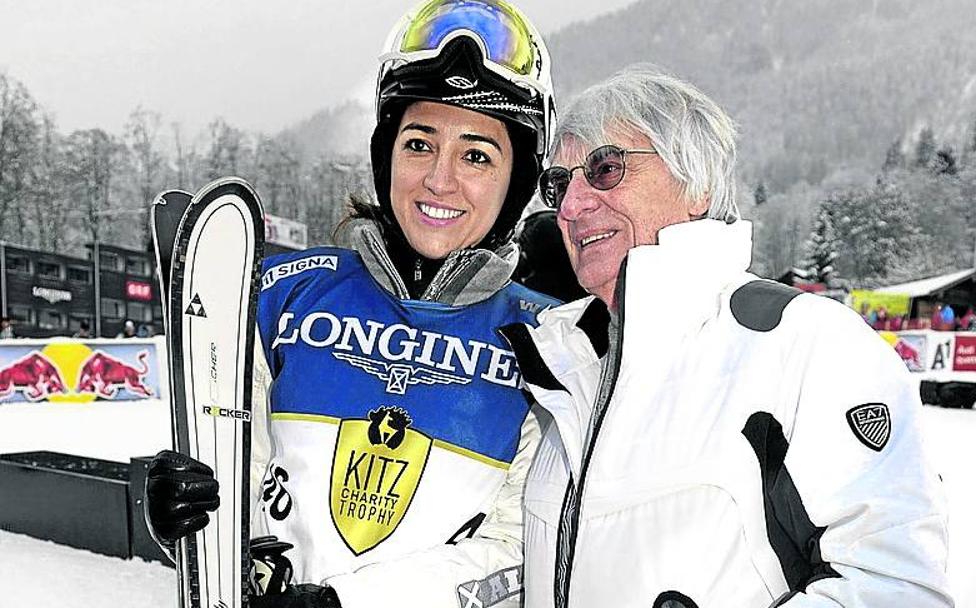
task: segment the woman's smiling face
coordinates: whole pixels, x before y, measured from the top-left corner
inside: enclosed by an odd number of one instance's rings
[[[477,112],[442,103],[419,101],[409,106],[402,117],[392,151],[390,198],[395,217],[412,248],[427,259],[443,259],[452,251],[473,246],[482,240],[492,227],[499,215],[507,194],[512,170],[513,152],[506,126],[499,120]]]

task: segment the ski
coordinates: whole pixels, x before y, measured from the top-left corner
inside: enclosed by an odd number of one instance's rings
[[[251,371],[257,294],[264,235],[263,211],[255,191],[239,178],[225,178],[209,184],[192,197],[173,234],[173,216],[154,205],[154,237],[166,301],[174,449],[211,466],[220,485],[220,506],[204,529],[181,541],[177,548],[180,608],[239,608],[247,605],[248,553]],[[165,203],[176,209],[186,198],[171,191]],[[171,233],[173,242],[166,281],[167,239]]]
[[[169,306],[170,280],[173,251],[175,247],[179,225],[192,198],[192,194],[179,190],[168,190],[157,195],[150,208],[150,232],[155,260],[155,268],[163,319],[163,326],[167,341],[167,353],[172,352]],[[184,550],[178,546],[176,555],[170,555],[176,564],[178,580],[182,580],[185,567]],[[176,445],[175,433],[177,426],[175,411],[171,403],[171,427],[173,434],[173,445]],[[186,600],[182,593],[183,589],[181,584],[179,590],[179,606],[186,606]],[[172,377],[172,362],[168,365],[171,388],[173,386]],[[147,526],[151,533],[152,527],[147,522]]]
[[[173,251],[175,247],[178,229],[184,214],[192,199],[192,194],[181,190],[169,190],[161,193],[155,198],[150,209],[150,227],[156,263],[156,276],[160,289],[160,299],[162,306],[164,326],[168,327],[168,298],[170,287],[170,273]]]

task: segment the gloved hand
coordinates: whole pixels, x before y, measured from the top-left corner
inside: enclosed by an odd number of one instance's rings
[[[209,521],[208,511],[214,511],[219,505],[218,484],[213,471],[210,467],[189,457],[167,449],[158,453],[152,460],[148,471],[145,490],[144,510],[147,523],[153,538],[172,554],[172,549],[178,539],[192,534],[206,526]]]
[[[279,594],[283,593],[290,584],[293,572],[291,561],[283,554],[294,546],[292,544],[278,540],[276,536],[271,535],[253,538],[249,541],[249,551],[251,562],[249,581],[252,595]]]
[[[256,596],[252,595],[249,600],[249,608],[342,608],[338,597],[332,587],[324,587],[313,584],[289,585],[282,593]]]

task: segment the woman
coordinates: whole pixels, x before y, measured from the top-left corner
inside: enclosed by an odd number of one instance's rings
[[[252,555],[276,570],[276,580],[266,595],[252,597],[252,606],[397,606],[518,605],[521,588],[521,493],[525,472],[538,440],[538,425],[521,392],[515,360],[495,328],[514,322],[535,322],[535,313],[557,302],[509,281],[519,255],[509,241],[516,222],[534,190],[552,114],[548,54],[536,30],[517,10],[500,0],[429,0],[401,20],[389,37],[378,77],[377,120],[371,151],[378,206],[355,202],[353,217],[340,228],[344,248],[319,248],[269,259],[258,308],[259,347],[255,367],[252,487],[260,494],[251,537],[272,534],[280,540],[252,545]],[[169,542],[202,527],[216,499],[215,480],[200,466],[168,451],[155,458],[147,487],[147,508],[155,536]],[[277,593],[288,561],[299,584]],[[279,553],[292,544],[285,561]]]

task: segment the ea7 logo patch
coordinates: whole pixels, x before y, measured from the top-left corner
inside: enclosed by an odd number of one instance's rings
[[[846,416],[849,424],[856,437],[865,445],[871,449],[880,452],[886,444],[890,436],[891,426],[889,411],[886,405],[881,403],[867,403],[855,407],[848,411]]]

